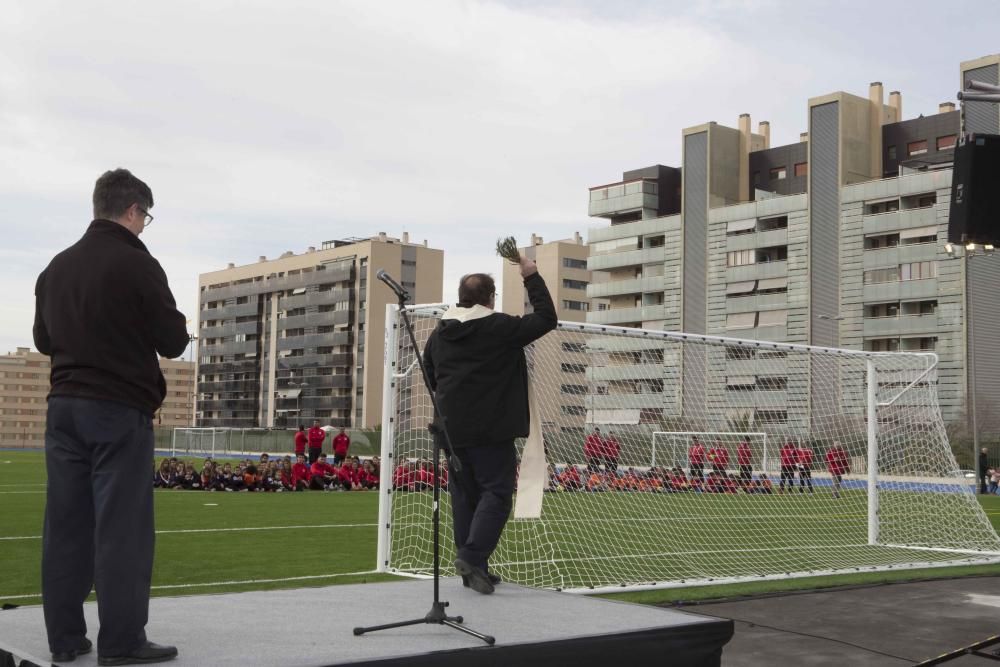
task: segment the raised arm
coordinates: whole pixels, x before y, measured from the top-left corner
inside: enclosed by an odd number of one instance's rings
[[[511,329],[509,333],[511,344],[522,347],[536,340],[555,328],[557,324],[557,318],[554,305],[544,280],[538,272],[534,260],[521,257],[520,270],[533,312],[522,317],[516,318],[511,318]]]

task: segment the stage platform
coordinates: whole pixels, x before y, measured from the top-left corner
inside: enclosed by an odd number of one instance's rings
[[[717,666],[733,631],[733,622],[672,610],[502,584],[493,595],[484,596],[463,587],[456,576],[441,581],[441,598],[450,602],[448,614],[464,616],[466,626],[497,638],[494,647],[459,631],[440,625],[419,625],[354,636],[352,628],[423,617],[431,608],[432,581],[417,580],[317,588],[152,599],[147,633],[151,641],[178,645],[180,656],[169,664],[179,666],[230,666],[261,665],[302,666],[364,665],[393,666],[501,666],[610,665],[619,664]],[[50,665],[41,606],[0,611],[0,648],[37,665]],[[85,605],[90,639],[95,640],[98,628],[96,604]],[[97,664],[96,653],[78,657],[72,664],[87,667]]]

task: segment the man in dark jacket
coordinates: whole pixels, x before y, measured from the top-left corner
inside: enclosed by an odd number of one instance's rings
[[[981,450],[978,457],[978,475],[980,479],[980,494],[987,494],[987,488],[988,476],[987,472],[989,468],[988,453],[988,449],[984,447]]]
[[[457,556],[455,566],[466,585],[481,593],[492,593],[499,580],[488,572],[488,559],[496,547],[511,510],[517,467],[514,439],[529,435],[528,372],[523,348],[557,326],[554,304],[533,260],[521,258],[520,271],[534,312],[521,318],[493,311],[496,291],[492,277],[486,274],[469,274],[460,281],[458,307],[450,308],[430,337],[424,351],[424,361],[449,436],[462,470],[450,470],[449,481]]]
[[[69,661],[90,650],[82,604],[94,586],[98,592],[99,619],[98,661],[101,666],[158,662],[176,657],[177,648],[149,643],[145,633],[154,550],[153,494],[145,472],[153,466],[153,417],[167,393],[157,356],[180,357],[189,342],[185,316],[177,310],[164,271],[137,237],[152,220],[153,196],[148,186],[125,169],[116,169],[99,177],[93,194],[94,220],[79,241],[56,256],[38,278],[33,335],[38,350],[51,357],[51,386],[48,401],[45,447],[48,481],[43,536],[42,573],[43,606],[49,645],[54,661]]]

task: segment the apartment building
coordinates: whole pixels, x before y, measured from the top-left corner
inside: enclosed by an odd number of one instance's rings
[[[937,113],[904,120],[901,93],[892,91],[886,103],[882,83],[874,82],[864,97],[841,91],[807,100],[806,130],[794,144],[772,147],[766,120],[753,133],[749,115],[743,114],[734,128],[712,122],[683,130],[681,167],[658,166],[623,173],[621,182],[590,188],[589,213],[611,223],[589,231],[591,294],[610,297],[610,309],[588,314],[588,322],[647,327],[740,338],[873,350],[924,350],[938,353],[941,407],[946,421],[961,421],[974,376],[976,393],[987,402],[1000,395],[1000,341],[992,333],[1000,323],[1000,295],[985,286],[1000,284],[1000,259],[985,257],[963,258],[962,249],[946,249],[952,154],[959,134],[960,114],[950,102],[940,105]],[[682,397],[648,394],[631,418],[636,424],[684,415],[686,403],[723,410],[734,420],[806,427],[811,405],[836,402],[838,379],[815,383],[810,368],[792,368],[776,360],[766,365],[774,375],[762,375],[755,359],[696,359],[682,365],[687,390]],[[966,103],[967,131],[1000,133],[997,104]],[[959,87],[971,79],[998,84],[999,55],[961,63]],[[709,369],[740,390],[741,405],[718,398],[697,378]],[[679,192],[663,185],[663,173],[681,184]]]
[[[411,242],[405,232],[400,240],[381,233],[374,237],[331,240],[300,254],[287,252],[275,259],[261,258],[255,263],[199,275],[199,349],[196,421],[199,427],[291,427],[317,419],[328,425],[366,429],[380,424],[386,304],[397,302],[393,293],[376,279],[376,272],[383,268],[409,290],[412,303],[438,303],[442,299],[443,251]]]
[[[50,361],[48,356],[25,347],[18,347],[16,351],[0,357],[0,446],[43,446],[47,407],[47,397],[50,387]],[[167,394],[162,407],[155,417],[154,424],[158,427],[168,428],[192,426],[193,420],[194,363],[189,361],[160,359],[160,366],[167,384]]]

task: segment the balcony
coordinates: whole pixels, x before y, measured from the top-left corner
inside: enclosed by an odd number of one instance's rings
[[[585,396],[584,405],[589,409],[603,409],[607,410],[622,409],[633,409],[652,408],[661,409],[676,402],[676,396],[670,393],[655,393],[653,394],[624,394],[590,395]]]
[[[354,290],[341,288],[321,291],[308,292],[304,294],[281,297],[280,302],[280,308],[283,310],[291,310],[308,306],[330,305],[342,301],[349,301],[353,302],[355,298]]]
[[[756,310],[778,307],[787,307],[788,301],[788,293],[776,293],[774,294],[765,294],[736,297],[727,297],[725,301],[727,313],[731,313],[748,312]]]
[[[291,357],[279,357],[277,361],[277,368],[283,370],[294,370],[306,368],[337,367],[353,366],[353,354],[345,353],[347,354],[314,354]]]
[[[615,183],[590,189],[590,197],[588,213],[590,217],[612,217],[644,209],[657,210],[659,205],[656,180],[639,180]]]
[[[666,287],[666,276],[659,276],[612,281],[601,283],[592,283],[587,286],[587,298],[607,297],[616,295],[635,294],[646,292],[662,292]]]
[[[350,322],[352,313],[348,310],[336,311],[320,312],[281,318],[278,323],[278,330],[295,329],[307,327],[330,326],[338,324],[346,324]]]
[[[637,380],[660,379],[675,374],[664,367],[651,363],[637,363],[633,365],[591,366],[586,369],[586,378],[592,382],[622,380]]]
[[[200,321],[221,320],[234,319],[238,317],[255,316],[258,314],[258,304],[255,300],[245,304],[234,304],[208,309],[201,309],[199,317]]]
[[[888,282],[867,284],[863,286],[863,300],[868,303],[903,300],[929,299],[938,297],[938,278],[929,278],[928,279]]]
[[[919,261],[929,261],[938,258],[942,248],[936,243],[921,243],[915,244],[899,245],[887,248],[865,250],[863,256],[863,265],[865,270],[880,268],[898,264],[902,264]]]
[[[939,321],[936,312],[920,315],[903,315],[892,317],[867,318],[863,320],[863,336],[868,337],[890,337],[920,334],[934,335],[938,328]]]
[[[351,332],[344,332],[336,332],[317,334],[308,334],[300,336],[295,336],[278,339],[277,344],[278,351],[297,349],[324,347],[350,344],[352,337]]]
[[[726,281],[731,282],[751,280],[766,278],[781,277],[787,276],[787,260],[778,260],[780,261],[764,262],[726,268]]]
[[[663,263],[666,258],[666,250],[665,246],[654,248],[646,248],[593,256],[588,257],[588,270],[604,270],[653,263]]]
[[[239,323],[231,322],[223,325],[201,328],[198,335],[200,339],[232,337],[237,334],[259,334],[261,323],[259,319],[254,321]],[[206,321],[203,317],[202,321]]]
[[[615,325],[627,323],[654,320],[663,320],[666,316],[666,306],[662,304],[629,308],[612,309],[587,313],[587,322],[593,324],[610,324]]]
[[[901,229],[934,225],[938,223],[936,206],[929,206],[921,208],[903,209],[885,213],[863,215],[863,234],[871,234],[881,232],[889,232]]]
[[[772,230],[726,236],[726,251],[762,248],[778,246],[783,246],[788,244],[788,232],[787,228],[783,228]]]

